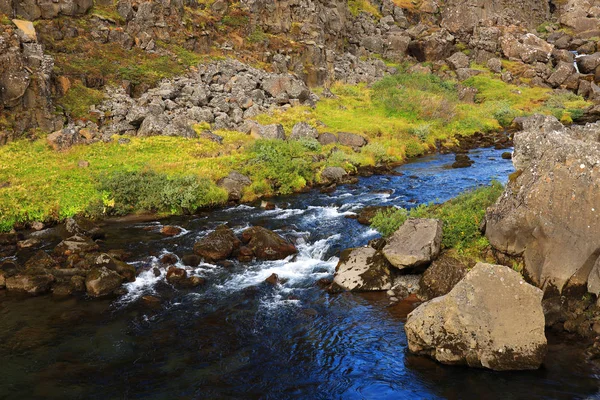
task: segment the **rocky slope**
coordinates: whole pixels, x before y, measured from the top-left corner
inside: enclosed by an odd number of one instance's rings
[[[558,4],[525,0],[515,2],[480,0],[465,2],[451,1],[440,3],[430,0],[416,2],[355,0],[351,1],[298,0],[280,1],[257,0],[231,1],[175,1],[145,2],[122,0],[115,3],[103,0],[62,0],[50,3],[37,0],[25,2],[4,2],[0,11],[5,15],[0,33],[3,48],[2,75],[0,104],[6,116],[0,120],[4,137],[14,138],[33,128],[48,132],[77,120],[95,120],[94,116],[75,114],[62,98],[79,85],[100,91],[109,86],[123,86],[126,93],[137,98],[159,82],[147,77],[164,68],[163,77],[201,62],[200,57],[228,56],[260,65],[277,73],[292,73],[310,86],[328,84],[336,80],[351,82],[372,82],[388,71],[374,56],[397,62],[433,61],[432,70],[437,74],[461,81],[479,73],[469,67],[472,61],[486,65],[507,82],[569,89],[594,100],[600,95],[600,89],[595,83],[599,61],[593,36],[598,31],[597,6],[594,2],[571,1]],[[17,17],[36,21],[39,43],[16,28],[9,19]],[[579,73],[574,64],[574,56],[569,50],[595,55],[578,60]],[[107,62],[111,57],[119,57],[116,67]],[[85,61],[77,58],[82,52],[90,59]]]

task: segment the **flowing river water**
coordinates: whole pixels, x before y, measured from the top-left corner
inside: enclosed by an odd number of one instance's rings
[[[583,345],[551,336],[548,357],[539,371],[502,373],[441,365],[408,353],[403,324],[411,307],[405,302],[391,306],[386,293],[330,295],[315,284],[319,278],[332,277],[341,249],[359,246],[378,236],[375,231],[347,217],[366,205],[393,205],[409,207],[421,203],[447,200],[468,189],[506,178],[513,169],[511,162],[501,158],[501,150],[481,149],[470,152],[475,165],[466,169],[450,169],[454,155],[427,156],[398,168],[402,175],[361,178],[357,185],[345,185],[329,196],[316,191],[273,199],[278,208],[270,211],[247,205],[208,212],[202,215],[149,222],[123,222],[106,224],[107,239],[101,246],[107,249],[126,249],[142,273],[134,283],[126,284],[127,294],[115,299],[57,298],[50,297],[22,298],[0,292],[0,399],[289,399],[553,399],[600,398],[597,369],[582,358]],[[187,271],[206,278],[207,284],[196,289],[179,290],[166,283],[164,269],[159,277],[149,270],[164,253],[189,254],[195,242],[223,222],[240,232],[250,225],[261,225],[297,240],[299,255],[283,261],[234,264],[228,268],[205,264]],[[181,226],[185,231],[176,237],[166,238],[158,232],[166,224]],[[262,283],[273,272],[288,281],[275,287]],[[141,298],[149,294],[161,298],[161,304],[149,304]]]

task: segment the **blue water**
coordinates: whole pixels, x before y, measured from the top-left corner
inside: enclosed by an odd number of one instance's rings
[[[316,280],[332,276],[341,249],[365,244],[378,233],[347,217],[367,205],[391,205],[411,207],[421,203],[445,201],[464,191],[497,180],[504,181],[513,170],[511,162],[500,158],[502,151],[483,149],[470,152],[475,165],[466,169],[450,169],[454,155],[431,155],[397,168],[404,175],[361,178],[359,184],[343,186],[329,196],[318,191],[273,199],[278,208],[267,212],[256,204],[209,212],[196,216],[146,222],[122,222],[105,225],[108,236],[104,248],[122,248],[132,254],[131,261],[142,271],[136,282],[126,286],[128,293],[118,298],[105,300],[36,298],[24,300],[0,293],[0,399],[54,398],[108,399],[117,398],[176,399],[552,399],[592,398],[599,391],[595,367],[582,361],[582,345],[552,338],[548,358],[540,371],[504,373],[445,366],[407,353],[403,324],[411,306],[402,302],[392,307],[385,293],[330,295],[315,285]],[[195,241],[225,221],[238,231],[252,225],[262,225],[296,240],[300,253],[289,260],[222,266],[203,264],[187,272],[207,278],[206,287],[179,291],[164,281],[165,271],[158,258],[169,251],[179,257],[190,253]],[[185,229],[183,234],[172,239],[159,235],[161,225],[176,224]],[[274,288],[262,283],[273,272],[288,281]],[[161,304],[152,307],[141,299],[145,294],[160,297]],[[149,268],[156,266],[162,273],[157,277]]]

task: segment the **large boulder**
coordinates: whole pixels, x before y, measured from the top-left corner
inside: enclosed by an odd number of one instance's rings
[[[515,148],[513,159],[516,172],[511,175],[505,191],[494,206],[488,209],[486,216],[486,235],[493,247],[503,253],[513,256],[522,256],[524,260],[524,273],[528,280],[544,290],[555,289],[562,293],[566,289],[585,292],[587,279],[596,273],[596,263],[600,255],[600,195],[600,169],[597,164],[600,159],[600,125],[596,123],[566,129],[553,117],[537,115],[523,121],[524,131],[516,133],[514,139]],[[600,295],[600,288],[593,285],[588,290]]]
[[[589,55],[585,55],[577,58],[577,64],[580,72],[586,74],[590,73],[594,73],[597,67],[600,66],[600,52]]]
[[[391,289],[392,285],[391,266],[382,254],[371,247],[364,247],[360,248],[347,249],[342,252],[337,266],[333,282],[333,288],[338,290],[359,291],[379,291]]]
[[[425,266],[431,263],[440,254],[442,235],[442,221],[434,219],[408,219],[389,239],[382,251],[384,255],[393,266],[400,269],[413,268]]]
[[[505,266],[479,263],[446,295],[432,300],[421,305],[408,315],[405,327],[409,350],[414,353],[430,356],[443,364],[462,365],[487,368],[495,370],[523,370],[539,368],[544,358],[547,348],[547,343],[544,331],[545,326],[542,305],[542,291],[526,283],[520,274]]]
[[[464,278],[468,271],[468,267],[455,258],[444,254],[432,263],[422,275],[420,281],[419,297],[425,300],[429,300],[433,298],[442,296],[450,292],[457,283]]]
[[[208,262],[222,261],[232,255],[233,252],[240,247],[241,242],[236,236],[233,230],[224,225],[218,227],[213,231],[198,241],[194,246],[194,253],[201,257]]]
[[[110,270],[116,272],[130,282],[135,281],[136,277],[136,270],[134,266],[117,259],[109,254],[104,253],[95,258],[95,265],[99,267],[105,267]]]
[[[357,134],[346,132],[338,132],[338,140],[341,145],[347,146],[355,148],[360,148],[368,143],[364,137]]]
[[[263,260],[274,260],[283,259],[297,252],[296,246],[276,233],[260,226],[255,226],[245,230],[242,234],[242,239],[245,243],[245,247],[251,250],[256,258]]]

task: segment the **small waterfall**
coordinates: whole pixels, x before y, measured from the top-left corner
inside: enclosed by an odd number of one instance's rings
[[[577,73],[580,73],[577,62],[577,58],[584,56],[584,54],[580,55],[579,55],[577,51],[571,51],[574,55],[575,56],[574,65],[575,69]]]

